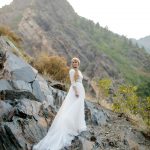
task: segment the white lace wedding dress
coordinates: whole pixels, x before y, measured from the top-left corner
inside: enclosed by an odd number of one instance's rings
[[[62,104],[53,121],[50,128],[49,129],[47,134],[40,142],[33,146],[33,150],[59,150],[66,146],[70,146],[71,144],[71,142],[74,138],[74,136],[78,136],[81,131],[85,131],[87,130],[86,121],[85,123],[84,105],[85,91],[82,82],[83,76],[80,70],[78,68],[79,73],[79,77],[76,82],[73,79],[73,78],[75,71],[72,67],[69,71],[70,78],[71,82],[71,85],[67,94]],[[75,94],[73,87],[74,86],[76,86],[79,94],[79,97],[76,97]]]

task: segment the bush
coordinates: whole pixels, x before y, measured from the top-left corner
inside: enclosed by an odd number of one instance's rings
[[[150,97],[150,81],[148,80],[144,82],[143,82],[138,86],[137,93],[138,95],[144,98],[146,97]]]
[[[149,127],[150,129],[150,97],[146,97],[141,103],[141,106],[139,108],[140,113],[144,120],[144,121]]]
[[[112,80],[108,78],[104,78],[100,80],[99,81],[98,85],[99,89],[99,92],[102,98],[105,99],[103,98],[108,97],[109,93],[109,90],[112,84]]]
[[[114,98],[113,106],[112,107],[113,111],[121,113],[124,113],[126,115],[130,114],[130,111],[133,114],[140,114],[140,115],[143,119],[149,129],[150,129],[150,97],[142,98],[142,99],[136,95],[137,90],[137,86],[127,85],[121,85],[118,89]]]
[[[128,113],[129,111],[134,114],[137,114],[138,112],[138,104],[139,106],[138,96],[136,94],[137,87],[136,86],[128,85],[121,85],[118,89],[114,98],[113,109],[115,111],[123,113]]]
[[[46,53],[41,53],[40,56],[39,54],[35,60],[33,60],[33,65],[39,72],[40,73],[44,75],[46,75],[53,79],[54,80],[60,81],[63,82],[67,82],[68,84],[69,80],[69,76],[68,74],[69,70],[69,67],[67,67],[67,63],[65,58],[60,56],[55,55],[53,56],[48,56],[48,54]]]

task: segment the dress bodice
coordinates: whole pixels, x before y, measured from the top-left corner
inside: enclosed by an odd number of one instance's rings
[[[78,82],[82,83],[83,77],[83,76],[80,70],[78,70],[79,74],[79,77],[76,81],[75,83],[74,79],[74,75],[75,71],[72,67],[69,71],[70,78],[71,84],[72,85],[76,85],[77,81]]]

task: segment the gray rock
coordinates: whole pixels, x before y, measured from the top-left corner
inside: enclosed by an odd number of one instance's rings
[[[32,93],[32,89],[31,84],[22,80],[13,80],[12,83],[13,88],[16,90],[22,90],[25,91],[23,90],[28,91]]]
[[[37,117],[40,110],[40,108],[42,104],[40,102],[34,101],[33,101],[29,99],[23,98],[25,99],[21,99],[17,105],[16,106],[16,107],[19,112],[20,114],[20,112],[24,114],[29,116],[33,116]]]
[[[7,51],[6,55],[7,53],[7,59],[5,65],[5,69],[6,67],[8,71],[9,69],[9,72],[11,72],[15,70],[22,69],[23,68],[30,67],[30,65],[25,62],[25,61],[14,54],[10,51]]]
[[[41,102],[44,101],[45,101],[45,97],[42,91],[41,90],[39,83],[36,79],[32,84],[32,86],[33,92],[32,90],[33,94],[34,96],[35,94],[36,99]]]
[[[48,105],[54,106],[54,98],[52,92],[52,88],[49,88],[47,83],[45,79],[44,81],[44,79],[41,75],[37,74],[36,81],[38,81],[41,91],[43,94],[41,95],[45,95],[44,96],[45,101],[47,104]]]
[[[36,75],[30,67],[21,67],[23,68],[13,70],[12,72],[11,70],[12,80],[22,80],[27,82],[31,82],[35,80],[36,76]]]
[[[38,125],[34,119],[23,119],[16,117],[14,117],[13,122],[8,123],[10,122],[3,123],[0,127],[1,134],[0,135],[0,149],[2,150],[6,148],[8,150],[23,150],[30,149],[31,147],[31,143],[35,143],[45,136],[47,131],[47,128],[39,124]]]
[[[41,75],[37,74],[35,81],[36,79],[39,83],[41,90],[44,94],[45,96],[48,95],[52,95],[52,91],[48,86],[47,82],[46,81]]]
[[[4,118],[3,117],[7,116],[12,109],[13,108],[10,104],[0,100],[0,123]],[[7,119],[6,117],[5,119]]]
[[[13,111],[13,117],[11,121],[12,122],[1,122],[0,127],[0,150],[6,149],[15,150],[29,150],[34,143],[36,143],[42,139],[46,134],[54,116],[54,115],[52,112],[50,107],[49,107],[45,109],[40,102],[33,101],[29,99],[21,99],[18,104],[14,107],[15,111]]]
[[[92,103],[87,101],[85,101],[85,109],[88,111],[85,111],[85,115],[87,116],[85,116],[87,120],[91,120],[91,121],[94,125],[98,125],[102,126],[102,125],[106,124],[109,119],[109,117],[110,117],[108,112],[100,107],[95,107],[97,106]]]
[[[12,90],[12,88],[9,82],[9,81],[3,79],[1,80],[0,81],[0,91],[5,90]]]
[[[54,98],[54,102],[53,103],[56,109],[57,112],[60,107],[63,101],[64,101],[67,94],[67,92],[57,89],[56,89],[52,87],[49,88],[52,90],[52,94]]]

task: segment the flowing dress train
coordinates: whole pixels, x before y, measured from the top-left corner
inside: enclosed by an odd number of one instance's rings
[[[66,146],[70,146],[71,145],[71,141],[75,138],[73,137],[76,136],[80,134],[80,132],[88,130],[87,129],[87,128],[85,120],[84,107],[85,91],[84,87],[82,83],[83,76],[80,70],[78,70],[79,72],[79,77],[76,82],[73,79],[73,78],[75,71],[72,67],[69,71],[71,85],[67,94],[52,123],[51,126],[48,131],[46,136],[40,141],[35,145],[33,146],[33,150],[59,150]],[[74,86],[76,86],[79,94],[79,97],[76,97],[75,94],[73,87]]]

